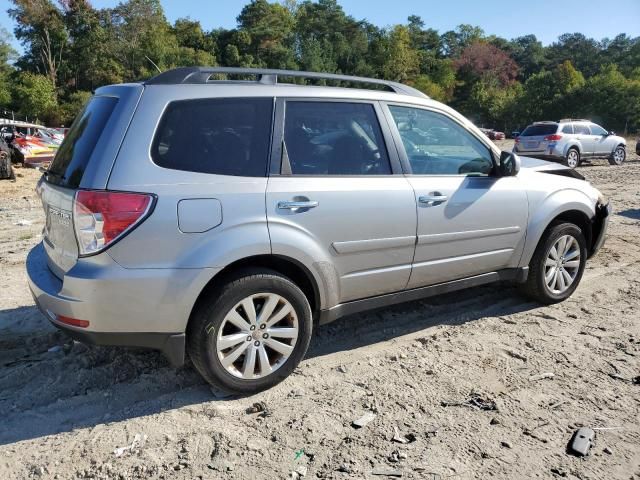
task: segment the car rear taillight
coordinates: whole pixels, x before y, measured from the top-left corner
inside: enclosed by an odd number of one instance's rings
[[[562,139],[562,135],[558,134],[554,134],[546,136],[544,138],[545,141],[557,141]]]
[[[139,224],[146,216],[150,210],[153,200],[153,196],[148,194],[105,191],[78,190],[75,197],[73,215],[74,227],[80,255],[89,255],[99,252]]]

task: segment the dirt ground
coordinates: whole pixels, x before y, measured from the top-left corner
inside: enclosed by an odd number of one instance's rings
[[[599,159],[579,170],[612,201],[614,209],[606,245],[590,262],[576,294],[561,305],[542,307],[523,298],[511,286],[490,286],[348,317],[317,331],[306,359],[291,377],[275,388],[251,397],[227,397],[205,385],[189,365],[176,371],[156,352],[83,346],[69,341],[52,327],[35,308],[26,283],[24,263],[28,250],[39,241],[44,219],[34,189],[39,173],[20,168],[17,182],[0,181],[0,479],[49,478],[152,479],[283,478],[391,478],[387,474],[419,479],[531,478],[640,479],[640,159],[630,149],[627,163],[619,168]],[[595,445],[585,459],[572,456],[565,451],[575,429],[582,426],[597,427]],[[367,425],[356,430],[351,423],[369,411],[377,416]],[[264,402],[265,412],[246,413],[254,402]],[[536,380],[536,376],[547,373],[554,375]]]

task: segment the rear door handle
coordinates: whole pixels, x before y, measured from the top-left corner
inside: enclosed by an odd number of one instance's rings
[[[279,201],[277,205],[278,209],[284,210],[288,209],[289,210],[295,211],[304,209],[305,211],[309,209],[317,207],[320,203],[317,201]]]
[[[449,198],[445,195],[441,195],[436,192],[433,194],[418,197],[421,204],[433,205],[442,203],[447,201],[448,199]]]

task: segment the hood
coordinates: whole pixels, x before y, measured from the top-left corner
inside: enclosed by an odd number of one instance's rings
[[[520,169],[532,172],[550,173],[556,175],[561,175],[564,177],[576,178],[579,180],[585,180],[585,178],[576,171],[560,163],[552,162],[548,162],[545,160],[541,160],[537,158],[525,157],[520,157]]]
[[[560,163],[546,161],[530,157],[520,156],[521,164],[521,168],[525,168],[531,170],[537,171],[552,170],[566,170],[570,168]]]
[[[520,158],[521,164],[521,169],[525,170],[546,173],[555,174],[578,179],[585,180],[583,176],[574,169],[572,169],[562,164],[554,162],[550,162],[534,158],[521,156]]]

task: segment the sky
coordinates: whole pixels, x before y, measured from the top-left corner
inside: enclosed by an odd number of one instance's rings
[[[612,38],[621,32],[633,37],[640,36],[640,0],[610,0],[603,2],[596,0],[538,0],[526,2],[512,0],[338,0],[347,14],[359,19],[365,19],[378,26],[386,26],[406,22],[407,17],[412,14],[420,15],[428,28],[434,28],[442,33],[464,23],[480,26],[488,34],[493,34],[509,39],[532,33],[546,45],[555,41],[560,34],[578,32],[599,40],[606,37]],[[170,23],[181,17],[188,17],[200,21],[206,31],[218,27],[235,28],[237,16],[248,0],[160,0]],[[12,33],[14,28],[12,20],[4,14],[11,4],[9,0],[0,0],[0,25]],[[92,4],[97,8],[114,7],[120,2],[116,0],[93,0]],[[14,46],[18,46],[14,39]]]

